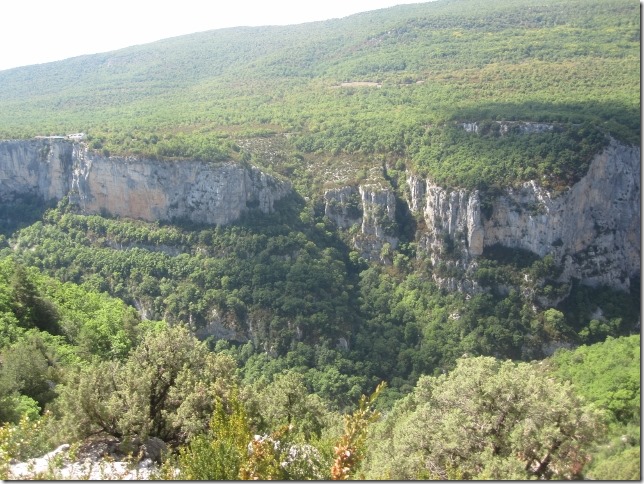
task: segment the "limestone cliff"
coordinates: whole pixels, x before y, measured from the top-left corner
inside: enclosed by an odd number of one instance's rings
[[[420,237],[423,246],[434,258],[447,239],[460,249],[460,260],[464,265],[483,253],[484,248],[496,245],[527,250],[542,257],[550,253],[563,270],[560,280],[567,281],[574,277],[590,285],[604,284],[625,290],[629,288],[631,277],[639,275],[640,257],[640,149],[612,141],[609,146],[594,158],[587,173],[579,182],[560,194],[551,193],[533,181],[524,183],[517,189],[510,189],[486,203],[492,208],[488,217],[483,216],[479,192],[463,190],[445,190],[426,179],[424,187],[418,177],[410,176],[408,180],[411,196],[409,202],[411,209],[421,212],[427,227]]]
[[[0,145],[0,199],[6,200],[18,195],[25,195],[42,197],[46,200],[55,199],[60,199],[69,192],[71,184],[73,168],[73,144],[66,142],[34,141],[2,141]]]
[[[246,167],[233,163],[206,163],[187,160],[168,162],[130,157],[107,157],[88,151],[84,144],[47,140],[0,142],[0,198],[7,199],[19,194],[35,195],[47,199],[60,199],[67,194],[87,214],[105,213],[150,221],[178,218],[209,224],[226,224],[238,219],[246,209],[255,208],[267,213],[272,211],[274,202],[284,197],[291,189],[288,183],[274,178],[253,167]]]
[[[325,205],[325,216],[329,218],[338,228],[347,229],[362,222],[363,213],[361,201],[358,188],[351,186],[343,187],[326,190],[324,195]]]
[[[631,277],[639,277],[640,257],[640,149],[611,140],[607,148],[595,156],[586,175],[577,183],[562,193],[552,193],[531,180],[516,188],[509,188],[499,195],[482,201],[483,195],[475,190],[442,188],[433,182],[411,174],[407,177],[406,202],[411,212],[423,219],[415,236],[419,251],[428,255],[434,265],[442,263],[465,272],[474,267],[486,248],[496,246],[527,250],[541,257],[550,254],[562,269],[561,283],[576,278],[589,285],[606,285],[628,291]],[[342,229],[358,223],[361,229],[354,237],[355,248],[362,249],[363,256],[378,259],[377,250],[387,242],[396,244],[395,231],[385,230],[396,219],[393,189],[366,185],[329,190],[325,193],[326,215]],[[448,288],[475,292],[478,288],[470,281],[457,279],[437,281]],[[360,204],[349,217],[347,210],[347,202],[353,196]]]
[[[541,257],[550,254],[561,269],[561,283],[576,278],[589,285],[604,285],[627,290],[632,277],[639,277],[640,257],[640,149],[612,140],[604,151],[595,156],[586,174],[579,182],[560,193],[552,193],[532,180],[492,197],[474,190],[444,188],[427,179],[409,174],[406,188],[395,190],[386,177],[376,177],[357,186],[351,185],[327,190],[324,195],[325,215],[340,228],[349,231],[353,246],[364,258],[389,263],[388,248],[395,249],[400,238],[397,207],[401,207],[397,192],[405,192],[408,209],[417,217],[418,227],[415,237],[420,254],[429,256],[434,265],[443,264],[465,273],[475,267],[477,258],[489,247],[498,246],[527,250]],[[55,200],[67,195],[86,213],[104,213],[153,221],[180,218],[211,224],[226,224],[236,220],[247,208],[254,207],[266,213],[273,210],[273,204],[291,191],[290,185],[256,169],[231,163],[203,163],[186,160],[170,162],[122,157],[105,157],[87,150],[83,144],[57,140],[0,141],[0,199],[5,200],[24,194]],[[464,278],[457,282],[458,275],[451,280],[438,281],[449,287],[472,291],[478,289]]]
[[[325,207],[325,215],[339,227],[344,229],[354,227],[356,231],[353,237],[353,246],[360,252],[362,257],[387,263],[387,258],[381,253],[386,244],[392,249],[396,249],[398,242],[396,234],[396,199],[394,191],[391,187],[381,183],[368,183],[357,187],[348,186],[326,190],[324,195]]]

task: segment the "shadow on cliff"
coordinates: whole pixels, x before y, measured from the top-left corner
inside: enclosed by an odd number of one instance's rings
[[[297,191],[293,191],[288,195],[274,203],[274,211],[269,214],[264,213],[257,209],[248,209],[234,225],[239,225],[270,236],[285,235],[295,232],[304,234],[308,240],[314,242],[318,247],[333,248],[338,250],[345,260],[349,261],[349,252],[354,249],[348,246],[346,241],[342,239],[340,230],[331,222],[324,219],[324,204],[320,199],[313,205],[313,213],[311,213],[304,198]]]
[[[452,113],[452,119],[463,121],[491,120],[547,122],[580,124],[587,123],[600,128],[616,138],[629,143],[640,144],[641,121],[639,108],[619,102],[603,102],[593,101],[573,103],[539,102],[530,101],[522,103],[509,103],[505,102],[483,103],[474,106],[457,109]]]
[[[271,227],[280,226],[296,227],[301,223],[300,218],[300,214],[305,205],[305,201],[301,195],[293,191],[281,199],[274,202],[272,213],[265,213],[260,210],[251,204],[247,204],[247,209],[235,224],[245,226],[251,228],[260,228],[264,230],[270,230]]]
[[[45,211],[56,206],[56,201],[45,202],[42,198],[28,195],[16,196],[15,200],[0,203],[0,234],[8,238],[17,231],[41,220]]]
[[[273,212],[269,213],[262,212],[258,207],[259,203],[248,202],[246,205],[247,209],[241,214],[240,218],[225,226],[241,226],[264,232],[277,226],[292,225],[299,220],[299,214],[305,204],[304,199],[296,193],[292,193],[274,202]],[[188,231],[197,231],[214,229],[215,225],[202,222],[196,222],[186,218],[173,217],[171,220],[160,220],[156,222],[162,225],[172,225]],[[275,230],[281,232],[279,228]]]

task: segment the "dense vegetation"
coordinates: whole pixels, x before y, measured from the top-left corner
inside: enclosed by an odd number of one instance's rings
[[[315,176],[316,171],[301,174],[298,165],[319,163],[320,154],[345,155],[358,167],[375,159],[403,159],[410,165],[453,185],[484,183],[491,186],[548,174],[554,185],[582,175],[590,152],[601,146],[603,136],[609,134],[634,143],[639,139],[639,11],[637,5],[623,0],[565,1],[478,1],[452,0],[405,6],[361,14],[342,19],[294,26],[226,29],[180,37],[112,52],[0,72],[0,138],[86,132],[93,148],[114,153],[135,153],[164,158],[189,157],[207,160],[247,156],[245,139],[289,134],[285,158],[275,161],[264,155],[253,161],[291,176]],[[518,120],[560,123],[560,133],[524,137],[510,136],[499,145],[454,133],[455,122]],[[366,80],[380,87],[353,85]],[[459,149],[445,145],[456,137]]]
[[[375,442],[383,442],[380,425],[406,436],[403,421],[418,419],[417,406],[409,406],[410,392],[470,361],[491,377],[504,359],[527,360],[544,357],[543,349],[553,342],[583,343],[631,333],[639,315],[635,301],[624,293],[575,286],[560,309],[536,307],[526,293],[543,291],[545,286],[519,289],[524,274],[547,279],[552,261],[508,256],[483,259],[476,275],[481,281],[518,284],[509,294],[492,292],[472,298],[438,289],[425,260],[398,259],[397,266],[373,266],[357,256],[325,224],[284,223],[284,212],[262,219],[253,216],[231,227],[200,228],[117,220],[74,214],[73,207],[64,202],[45,212],[40,221],[17,232],[1,252],[0,383],[3,389],[2,420],[35,443],[22,451],[5,443],[11,455],[24,458],[64,440],[85,439],[97,434],[139,444],[152,435],[182,450],[165,465],[185,468],[186,476],[250,476],[238,439],[260,433],[286,445],[281,451],[305,445],[307,459],[288,472],[276,467],[268,475],[281,478],[328,477],[333,464],[333,448],[341,438],[340,418],[381,381],[388,382],[375,404],[392,415],[382,422],[373,417],[374,441],[361,437],[366,477],[495,477],[506,474],[518,477],[520,462],[506,459],[517,452],[511,440],[489,467],[478,443],[456,467],[405,465],[411,475],[397,476]],[[550,373],[575,385],[559,397],[575,405],[568,410],[574,426],[591,425],[578,440],[584,444],[573,455],[599,455],[592,471],[601,476],[631,457],[638,443],[639,365],[629,352],[639,352],[639,338],[611,340],[630,344],[630,350],[610,347],[608,340],[598,356],[565,358],[559,353]],[[214,317],[229,341],[215,333],[200,344],[184,328],[199,332]],[[20,417],[26,415],[36,420],[51,437],[44,442]],[[620,417],[616,422],[584,407],[583,397]],[[591,371],[600,371],[614,384],[590,390]],[[549,394],[529,403],[531,394],[515,393],[520,409],[556,397]],[[525,375],[492,380],[491,385],[524,384]],[[579,462],[573,459],[563,477],[579,477]],[[507,366],[505,371],[531,372],[531,364]],[[461,359],[464,354],[493,356],[497,359]],[[217,426],[239,433],[221,437]],[[453,460],[441,446],[438,459]],[[583,369],[580,361],[607,368]],[[229,429],[228,419],[237,419],[239,428]],[[538,475],[554,477],[545,465]],[[272,451],[265,459],[283,459]],[[223,466],[222,462],[238,462],[234,468]],[[418,455],[405,448],[400,455]],[[626,447],[618,442],[628,434]]]
[[[346,415],[343,431],[340,416],[329,400],[312,392],[296,367],[249,383],[226,348],[213,351],[190,335],[185,327],[141,321],[119,301],[69,283],[60,284],[5,257],[2,262],[3,314],[2,372],[4,427],[0,428],[1,471],[6,473],[8,457],[27,458],[66,440],[102,435],[115,437],[132,450],[152,436],[178,447],[178,454],[169,455],[158,476],[185,479],[279,478],[294,479],[345,477],[390,478],[579,478],[589,457],[594,454],[591,477],[639,479],[639,466],[632,460],[639,452],[639,336],[615,339],[573,351],[562,350],[544,366],[543,362],[519,363],[487,357],[461,357],[453,370],[436,377],[422,376],[408,396],[398,400],[384,417],[374,410],[375,398],[362,400],[356,412]],[[129,351],[87,353],[85,340],[76,338],[86,327],[99,343],[107,336],[116,337]],[[18,318],[21,309],[49,306],[49,320]],[[96,315],[106,311],[112,320],[101,323],[102,334],[96,333]],[[40,327],[57,323],[61,334],[53,335]],[[80,333],[63,323],[73,316]],[[31,304],[17,304],[29,292]],[[253,453],[247,453],[248,441],[253,442]]]
[[[298,26],[228,29],[191,35],[118,51],[0,72],[0,138],[27,138],[35,135],[86,132],[90,148],[106,153],[143,155],[168,161],[186,157],[207,161],[232,159],[289,177],[296,191],[268,215],[252,209],[231,226],[200,226],[179,220],[153,223],[81,214],[67,198],[55,204],[24,198],[0,205],[0,477],[5,477],[10,459],[25,460],[67,442],[118,441],[120,451],[137,456],[152,438],[162,439],[167,451],[156,477],[190,479],[422,479],[640,478],[639,280],[630,293],[558,280],[560,269],[552,258],[503,247],[488,247],[470,276],[483,292],[447,291],[436,279],[466,277],[450,258],[449,240],[437,264],[418,247],[413,227],[424,222],[407,213],[393,224],[401,243],[395,250],[385,245],[379,261],[366,261],[351,243],[352,229],[341,231],[323,214],[322,187],[379,178],[402,197],[408,172],[431,177],[443,186],[477,187],[484,196],[529,178],[561,191],[587,173],[589,161],[612,138],[639,143],[639,9],[628,0],[515,1],[441,0]]]
[[[555,375],[571,382],[577,392],[587,400],[608,411],[607,420],[608,427],[607,438],[608,444],[597,447],[597,456],[589,467],[587,475],[593,479],[610,480],[640,480],[640,441],[641,411],[640,338],[638,334],[627,338],[615,339],[608,337],[605,342],[589,346],[582,346],[573,351],[561,351],[554,356],[551,362],[555,370]]]
[[[312,225],[303,223],[287,211],[270,217],[252,217],[235,226],[190,228],[78,215],[64,202],[44,214],[42,220],[18,232],[13,251],[24,264],[44,270],[62,281],[76,283],[98,292],[107,292],[126,301],[150,319],[185,324],[216,341],[223,333],[203,330],[213,320],[234,344],[230,348],[251,379],[295,366],[305,373],[308,386],[341,407],[383,379],[390,383],[389,393],[409,389],[421,374],[435,374],[452,367],[457,357],[465,352],[528,360],[545,356],[541,346],[555,340],[579,343],[599,341],[609,335],[628,335],[634,328],[639,314],[637,298],[605,288],[594,291],[576,285],[559,309],[535,307],[536,296],[554,292],[556,271],[550,258],[537,259],[525,267],[506,260],[482,259],[474,278],[489,286],[509,284],[516,288],[507,294],[491,292],[468,299],[461,293],[448,294],[433,283],[432,274],[444,271],[440,265],[432,269],[424,258],[410,259],[400,253],[395,266],[372,268],[322,222]],[[605,313],[601,322],[589,317],[600,306]],[[231,345],[219,340],[219,348]]]

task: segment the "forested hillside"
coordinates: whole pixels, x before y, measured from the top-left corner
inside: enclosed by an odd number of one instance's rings
[[[586,1],[497,2],[460,0],[411,5],[356,15],[345,19],[282,27],[226,29],[185,36],[127,49],[48,64],[0,72],[0,138],[81,132],[89,133],[93,147],[116,153],[145,153],[167,158],[187,156],[208,159],[245,155],[238,142],[249,137],[292,133],[288,157],[275,169],[296,171],[300,154],[311,164],[321,155],[353,155],[357,164],[364,154],[369,163],[380,157],[408,159],[415,167],[449,183],[468,184],[483,181],[494,184],[541,175],[572,156],[571,166],[557,167],[567,179],[583,173],[586,143],[592,145],[600,130],[636,143],[639,138],[639,10],[630,1]],[[508,147],[470,136],[459,140],[458,149],[444,144],[455,136],[450,121],[481,121],[485,120],[526,120],[563,123],[562,133],[537,137],[538,149],[504,140]],[[480,166],[511,165],[499,171],[480,170]]]
[[[58,62],[0,71],[0,139],[18,140],[0,148],[0,477],[16,477],[15,464],[69,443],[68,462],[98,457],[155,463],[146,478],[193,479],[640,479],[640,163],[640,9],[630,0],[438,0],[301,25],[215,30]],[[229,163],[260,173],[265,187],[280,186],[280,197],[259,207],[264,195],[250,194],[233,223],[210,225],[174,215],[150,221],[87,208],[89,198],[143,190],[140,177],[185,186],[184,180],[164,180],[154,167],[186,161],[214,167]],[[31,138],[84,132],[81,143]],[[50,470],[30,477],[65,477],[61,458]],[[88,182],[100,165],[107,174],[126,167],[111,179]],[[162,198],[157,188],[141,198],[146,205]],[[226,199],[236,187],[211,188]],[[205,203],[195,195],[191,211]]]

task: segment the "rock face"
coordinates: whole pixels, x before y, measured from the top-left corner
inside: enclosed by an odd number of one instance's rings
[[[398,240],[396,233],[396,199],[394,190],[390,187],[379,184],[365,184],[358,187],[348,186],[327,190],[324,195],[325,207],[325,215],[340,228],[360,227],[353,238],[354,248],[360,252],[362,257],[373,260],[378,259],[386,263],[381,254],[386,243],[393,249],[397,248]]]
[[[640,219],[640,149],[611,140],[607,148],[594,158],[586,175],[577,183],[562,193],[552,193],[531,180],[516,188],[510,188],[500,195],[484,201],[477,190],[447,189],[413,175],[407,176],[407,204],[411,212],[423,218],[416,235],[419,250],[429,255],[434,264],[442,263],[464,270],[474,266],[487,247],[496,246],[527,250],[541,257],[550,254],[563,270],[559,280],[566,283],[575,277],[588,285],[607,285],[617,289],[629,290],[631,277],[639,277],[641,224]],[[325,193],[326,214],[342,229],[360,222],[360,231],[354,238],[355,247],[362,250],[364,258],[378,259],[377,251],[386,243],[396,244],[395,230],[388,230],[395,219],[395,201],[393,189],[366,185],[330,190]],[[360,206],[354,211],[363,217],[347,217],[346,200],[360,193]],[[448,287],[470,291],[477,289],[467,282],[443,281]],[[519,128],[541,130],[548,127],[528,125]]]
[[[7,199],[19,194],[35,195],[47,199],[60,199],[67,194],[87,214],[108,213],[114,215],[152,221],[179,218],[201,223],[224,225],[238,219],[245,210],[255,207],[266,213],[273,211],[273,204],[291,191],[290,185],[265,174],[253,167],[245,167],[232,163],[220,163],[214,164],[187,160],[168,162],[128,157],[106,157],[89,152],[85,145],[62,141],[39,140],[35,141],[0,141],[0,199]]]
[[[12,198],[17,195],[39,196],[47,200],[54,199],[60,199],[70,191],[73,169],[72,155],[73,151],[73,144],[65,142],[31,141],[2,141],[0,145],[0,199],[4,200]]]
[[[330,189],[326,191],[324,195],[325,205],[325,216],[335,223],[339,228],[346,229],[362,222],[363,212],[359,191],[356,187],[350,186],[346,186],[340,188]]]
[[[471,193],[465,190],[446,190],[427,180],[425,188],[422,192],[416,191],[417,194],[423,193],[421,199],[412,200],[411,207],[416,207],[416,211],[422,211],[426,225],[426,230],[421,234],[422,246],[431,253],[436,254],[440,252],[447,240],[460,242],[463,249],[461,256],[466,259],[482,254],[484,233],[481,221],[481,213],[479,195],[476,191]],[[418,185],[418,180],[412,176],[409,180],[409,185]]]
[[[631,277],[639,277],[641,243],[640,200],[640,149],[611,140],[606,149],[594,158],[586,175],[577,183],[562,193],[551,193],[533,180],[509,189],[492,199],[482,200],[483,195],[475,190],[447,189],[413,175],[408,175],[406,191],[408,209],[420,219],[416,236],[419,251],[427,253],[435,265],[442,262],[464,271],[474,266],[487,247],[498,246],[527,250],[541,257],[550,254],[562,270],[560,281],[566,282],[576,278],[589,285],[605,285],[628,291]],[[49,199],[60,199],[68,194],[87,214],[104,213],[153,221],[181,218],[207,224],[227,224],[237,219],[247,209],[256,208],[266,213],[272,211],[274,203],[290,192],[290,185],[265,174],[255,168],[226,163],[213,164],[188,161],[164,162],[152,160],[101,156],[88,151],[83,144],[57,140],[0,141],[0,201],[20,195],[31,195]],[[386,253],[398,245],[397,203],[396,192],[385,178],[356,186],[346,186],[327,190],[324,195],[325,215],[339,227],[350,231],[354,247],[363,257],[389,264]],[[546,129],[538,124],[513,129]],[[468,291],[472,289],[466,284],[457,287]]]
[[[577,183],[563,193],[554,195],[533,181],[527,182],[517,189],[511,189],[487,203],[492,207],[488,218],[482,214],[480,195],[477,191],[441,189],[428,180],[424,189],[420,188],[421,182],[413,176],[408,179],[411,194],[410,207],[422,213],[427,229],[421,236],[424,248],[434,257],[447,239],[460,247],[460,260],[465,263],[483,254],[483,248],[498,245],[531,251],[541,257],[551,254],[556,262],[564,268],[561,281],[576,278],[589,285],[605,284],[619,289],[629,290],[630,277],[639,276],[640,256],[640,149],[611,141],[610,145],[592,161],[588,173]]]

